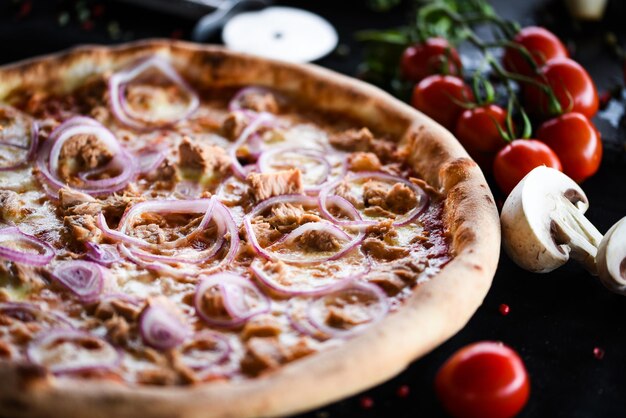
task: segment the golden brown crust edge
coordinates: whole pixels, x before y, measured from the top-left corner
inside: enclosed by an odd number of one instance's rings
[[[322,352],[290,364],[262,377],[233,383],[214,383],[190,387],[129,387],[109,382],[51,379],[32,366],[0,365],[0,416],[25,417],[168,417],[245,417],[278,416],[307,410],[353,394],[386,380],[400,372],[414,360],[435,348],[463,327],[481,303],[489,288],[497,265],[500,246],[500,229],[494,201],[482,173],[450,133],[428,118],[373,86],[311,65],[292,65],[234,53],[218,47],[205,47],[182,42],[144,41],[113,48],[83,47],[62,54],[31,60],[0,68],[0,101],[16,88],[71,88],[87,74],[115,69],[145,55],[155,53],[167,55],[190,77],[198,79],[200,83],[224,84],[261,84],[289,92],[332,112],[343,112],[376,129],[403,136],[403,141],[410,141],[414,168],[432,185],[438,186],[448,195],[443,217],[451,236],[455,258],[431,280],[420,286],[400,310],[340,347]]]

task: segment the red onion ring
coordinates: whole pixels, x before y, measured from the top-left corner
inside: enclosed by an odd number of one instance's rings
[[[23,146],[16,144],[4,141],[0,141],[0,146],[8,147],[17,148],[28,151],[23,160],[14,163],[8,166],[0,167],[0,172],[4,171],[8,171],[24,167],[27,164],[34,159],[38,147],[39,141],[39,127],[36,122],[32,122],[31,127],[31,134],[30,143],[28,147]]]
[[[242,107],[241,102],[244,97],[249,94],[256,94],[254,93],[264,94],[271,93],[271,90],[267,88],[258,86],[249,86],[241,89],[235,94],[231,100],[228,105],[228,110],[232,112],[235,111],[249,110]]]
[[[270,308],[270,299],[266,296],[250,281],[236,274],[229,272],[223,272],[204,277],[197,286],[194,301],[194,305],[198,316],[210,325],[229,328],[234,327],[238,327],[254,316],[268,312]],[[203,294],[215,287],[221,295],[223,305],[230,318],[215,318],[206,313],[203,309]],[[250,295],[256,299],[256,306],[249,304]]]
[[[89,303],[95,301],[102,292],[104,288],[104,284],[105,280],[103,268],[98,264],[91,262],[80,260],[69,260],[61,262],[55,266],[51,272],[51,276],[62,285],[73,293],[83,302]]]
[[[142,311],[139,318],[139,327],[142,340],[148,345],[159,350],[168,350],[180,346],[190,333],[190,329],[184,321],[180,313],[175,310],[175,307],[157,300],[152,300]]]
[[[368,324],[376,322],[385,316],[389,309],[389,307],[386,294],[376,285],[355,281],[353,281],[332,292],[319,297],[312,301],[308,308],[308,317],[311,324],[326,334],[335,337],[345,337],[350,336],[359,331]],[[368,296],[374,298],[374,310],[370,319],[351,328],[347,329],[342,329],[329,326],[325,322],[320,316],[329,303],[329,298],[341,297],[341,293],[348,293],[347,301],[342,301],[342,306],[355,300],[357,294]]]
[[[0,147],[6,147],[19,149],[23,150],[27,150],[30,148],[22,145],[9,142],[5,141],[0,141]]]
[[[54,312],[48,310],[42,306],[38,306],[34,304],[25,302],[4,302],[0,304],[0,314],[13,318],[22,322],[36,322],[40,325],[45,324],[50,328],[54,327],[73,328],[71,322],[66,318]]]
[[[137,172],[140,174],[147,174],[152,172],[158,168],[162,163],[165,159],[166,156],[164,151],[160,150],[145,150],[136,155],[137,163]]]
[[[113,264],[121,261],[122,260],[118,252],[114,246],[106,244],[99,244],[88,242],[84,245],[87,247],[87,252],[84,256],[89,260],[106,267],[110,267]]]
[[[145,248],[154,250],[171,249],[175,249],[186,243],[197,234],[203,231],[214,217],[215,207],[220,204],[214,196],[209,199],[183,200],[151,200],[138,203],[127,209],[120,220],[117,231],[110,229],[103,214],[100,212],[97,222],[98,226],[103,232],[105,236],[113,240],[136,246],[140,248]],[[183,213],[187,214],[196,213],[205,213],[199,225],[187,235],[172,241],[156,244],[151,243],[144,240],[127,235],[128,229],[132,227],[134,219],[146,213],[153,213],[166,214]]]
[[[368,272],[370,268],[369,264],[363,269],[355,271],[351,271],[343,277],[336,277],[342,273],[332,274],[334,281],[322,280],[323,284],[311,284],[310,280],[304,285],[280,283],[269,273],[263,268],[261,259],[257,258],[250,264],[250,269],[257,279],[266,287],[279,294],[289,296],[308,296],[324,294],[334,289],[342,287],[346,282],[358,279]]]
[[[392,226],[403,226],[415,220],[427,207],[429,200],[427,193],[422,188],[403,178],[385,173],[379,172],[360,172],[351,174],[344,180],[353,181],[366,179],[369,180],[378,180],[388,182],[401,183],[407,186],[416,194],[418,201],[417,206],[394,221]],[[331,192],[345,179],[339,179],[326,185],[321,189],[318,197],[320,210],[324,215],[328,219],[335,224],[347,227],[364,227],[378,224],[378,220],[363,220],[351,221],[338,219],[328,211],[328,199],[331,195]],[[350,207],[355,207],[344,198],[342,202],[335,202],[335,204],[346,210]]]
[[[293,299],[290,303],[287,312],[289,322],[293,329],[302,334],[310,336],[319,340],[326,340],[331,337],[317,328],[311,323],[308,313],[308,304],[311,301],[304,299]]]
[[[204,330],[196,333],[191,339],[184,343],[180,350],[183,364],[197,372],[201,373],[209,371],[213,366],[222,362],[229,358],[232,348],[227,338],[222,334],[208,330]],[[195,348],[198,344],[201,347]]]
[[[275,171],[271,167],[273,159],[280,155],[290,153],[306,157],[316,162],[324,168],[322,174],[317,181],[312,184],[305,184],[303,189],[307,192],[316,192],[320,190],[322,184],[324,184],[327,180],[331,170],[331,165],[320,150],[312,148],[278,147],[261,153],[257,162],[260,172],[267,173]],[[302,167],[293,167],[301,169],[304,178],[305,174]]]
[[[123,124],[136,129],[158,128],[174,124],[189,117],[199,106],[200,101],[196,93],[178,73],[169,62],[161,57],[153,56],[128,69],[120,71],[112,75],[109,79],[109,87],[110,103],[111,109],[116,118]],[[124,92],[127,85],[143,73],[150,69],[156,69],[163,75],[183,91],[190,99],[190,103],[180,116],[173,119],[157,123],[146,118],[128,106]]]
[[[147,201],[135,205],[123,215],[118,231],[110,230],[102,213],[98,219],[98,225],[105,236],[120,242],[118,249],[122,255],[134,263],[151,270],[160,271],[166,271],[176,277],[187,276],[191,273],[176,269],[164,263],[170,262],[179,263],[200,264],[210,259],[218,253],[223,244],[225,236],[229,236],[230,244],[228,252],[217,265],[201,272],[208,273],[231,263],[239,252],[240,242],[237,226],[229,210],[213,196],[211,198],[192,201]],[[125,227],[135,216],[146,211],[154,211],[158,209],[162,213],[192,213],[196,212],[200,213],[206,210],[205,215],[196,229],[186,236],[170,242],[159,244],[152,244],[125,234]],[[167,248],[173,249],[185,243],[198,231],[203,231],[212,219],[216,222],[218,229],[217,234],[218,238],[210,249],[204,250],[199,257],[191,259],[177,257],[161,256],[144,252],[142,248],[157,250]],[[129,249],[123,243],[138,246],[139,249]],[[148,204],[154,204],[159,207],[148,206]],[[140,205],[145,205],[138,209],[134,209]]]
[[[121,356],[117,349],[102,339],[84,331],[64,329],[54,329],[42,333],[28,345],[26,352],[27,356],[32,363],[46,367],[51,372],[56,374],[77,373],[100,370],[110,370],[118,366],[121,360]],[[71,345],[71,349],[66,345]]]
[[[267,125],[274,120],[274,116],[263,111],[262,113],[256,114],[241,134],[229,149],[227,154],[231,157],[233,174],[243,180],[247,176],[248,172],[237,159],[236,152],[242,145],[248,141],[249,137],[261,127]]]
[[[83,173],[79,173],[79,177],[84,183],[84,187],[72,187],[82,192],[93,195],[103,195],[124,189],[135,173],[135,163],[132,157],[117,141],[114,135],[106,128],[98,122],[92,119],[84,117],[74,117],[59,125],[51,134],[40,150],[37,160],[37,166],[43,178],[49,187],[51,192],[57,193],[60,188],[67,186],[58,176],[58,164],[62,148],[66,141],[77,135],[93,135],[103,142],[114,155],[112,159],[106,166]],[[89,176],[100,173],[111,168],[116,168],[122,170],[119,174],[109,178],[98,180],[89,180]]]
[[[184,199],[196,199],[202,194],[203,190],[202,186],[196,182],[187,180],[184,180],[177,183],[174,188],[173,193],[177,198]]]
[[[277,204],[300,204],[304,206],[317,206],[317,199],[313,197],[301,195],[281,195],[265,200],[253,208],[243,219],[245,230],[252,246],[257,253],[268,260],[279,260],[287,263],[299,265],[316,264],[322,262],[338,259],[353,249],[361,243],[365,235],[364,231],[359,231],[357,236],[352,238],[347,234],[339,229],[331,228],[331,224],[315,225],[305,224],[297,228],[283,239],[295,239],[307,230],[323,228],[327,232],[336,237],[339,237],[341,233],[345,234],[342,239],[350,238],[347,243],[336,253],[332,255],[301,260],[296,260],[291,257],[282,255],[261,246],[256,237],[252,224],[252,219],[261,214],[266,210]],[[356,220],[361,219],[357,211],[350,211],[350,216],[356,216]],[[333,204],[340,201],[338,197],[332,197]],[[282,242],[280,239],[278,242],[271,245],[272,246]]]
[[[38,266],[45,266],[54,258],[55,254],[54,248],[45,242],[32,235],[26,234],[21,231],[16,227],[7,227],[0,230],[0,257],[11,261]],[[19,243],[23,243],[38,248],[39,253],[35,254],[30,252],[22,251],[7,246],[3,244],[4,242]]]

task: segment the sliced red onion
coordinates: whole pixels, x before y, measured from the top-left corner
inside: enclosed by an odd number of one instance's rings
[[[16,227],[0,228],[0,257],[11,261],[38,266],[45,266],[55,257],[55,249],[45,242],[32,235],[26,234],[21,231]],[[32,247],[38,252],[34,253],[25,249]]]
[[[288,263],[299,265],[308,265],[338,259],[352,250],[361,243],[365,235],[364,231],[359,231],[357,236],[352,237],[338,228],[333,228],[332,224],[324,222],[317,222],[304,224],[297,228],[282,239],[266,248],[262,247],[257,240],[252,223],[253,219],[258,216],[271,207],[277,204],[300,204],[304,206],[317,206],[317,199],[313,197],[300,195],[281,195],[266,200],[255,207],[244,218],[244,224],[248,238],[252,246],[258,254],[269,260],[279,260]],[[321,230],[345,242],[345,244],[336,252],[332,254],[314,255],[310,257],[297,257],[275,251],[275,247],[285,243],[293,242],[304,233],[312,230]],[[357,211],[348,211],[349,215],[353,216],[356,221],[361,219]],[[334,196],[331,200],[332,204],[340,200]]]
[[[102,189],[119,187],[120,181],[127,184],[136,172],[135,162],[130,154],[124,150],[120,150],[116,156],[108,163],[105,166],[77,174],[78,176],[83,182],[85,187],[90,188]],[[112,170],[118,170],[120,174],[113,177],[105,178],[97,180],[91,180],[91,177],[103,174]]]
[[[232,351],[231,345],[226,337],[222,334],[211,331],[205,330],[196,333],[193,337],[183,344],[180,350],[183,364],[197,372],[201,373],[210,370],[213,366],[226,360]]]
[[[243,198],[248,191],[248,187],[246,183],[240,179],[235,176],[231,176],[226,179],[222,181],[215,193],[218,197],[220,201],[229,205],[237,205],[241,203]]]
[[[68,185],[58,176],[59,160],[64,143],[77,135],[92,135],[105,145],[110,152],[114,155],[112,160],[106,165],[77,175],[83,182],[83,186],[73,186],[71,187],[85,193],[95,195],[106,195],[125,188],[134,175],[136,170],[134,159],[118,142],[114,135],[106,128],[98,122],[92,119],[84,117],[74,117],[59,125],[51,134],[40,150],[37,160],[37,166],[50,191],[56,193],[63,187]],[[119,174],[109,178],[98,180],[91,180],[89,177],[111,169],[119,170]]]
[[[5,141],[0,141],[0,147],[4,147],[15,148],[27,151],[23,159],[16,162],[14,160],[11,164],[7,166],[0,167],[0,171],[8,171],[24,167],[27,164],[34,159],[38,147],[39,141],[39,127],[36,122],[32,122],[30,131],[31,131],[29,144],[28,147],[21,145]]]
[[[269,124],[274,121],[274,116],[263,111],[262,113],[256,114],[250,122],[230,148],[228,152],[229,156],[231,157],[233,173],[239,178],[243,179],[247,176],[248,172],[241,164],[238,160],[236,154],[237,150],[246,143],[251,136],[253,134],[261,127]]]
[[[308,308],[310,303],[310,299],[302,299],[292,299],[287,310],[287,315],[292,328],[301,333],[315,338],[319,340],[326,340],[330,338],[330,336],[319,329],[312,324],[309,317]]]
[[[118,243],[118,249],[121,255],[125,258],[137,265],[152,271],[161,272],[165,274],[168,274],[174,277],[187,277],[191,272],[170,266],[170,265],[158,262],[153,262],[147,261],[137,256],[123,243]]]
[[[109,87],[110,103],[112,111],[116,118],[122,123],[130,127],[138,129],[157,128],[174,124],[189,117],[199,106],[200,101],[196,93],[179,74],[168,61],[161,57],[153,56],[128,69],[116,73],[111,76],[109,80]],[[126,101],[125,92],[127,85],[149,69],[154,69],[158,71],[170,81],[184,92],[189,98],[189,103],[185,109],[180,114],[173,118],[160,121],[154,121],[129,107]]]
[[[330,261],[312,266],[303,267],[286,264],[279,265],[283,272],[272,271],[273,264],[266,264],[262,259],[256,258],[249,267],[257,279],[265,286],[278,294],[290,296],[307,296],[323,294],[342,286],[345,282],[358,279],[370,270],[369,260],[359,253],[354,260],[342,260],[334,264]],[[334,270],[325,270],[330,266],[335,266]]]
[[[235,94],[229,103],[228,106],[229,111],[234,111],[249,110],[244,108],[243,108],[241,103],[245,96],[249,94],[264,94],[271,93],[271,90],[267,88],[258,86],[250,86],[241,89]]]
[[[249,138],[247,142],[249,155],[253,158],[258,159],[262,153],[263,143],[263,139],[259,133],[255,131]]]
[[[160,150],[145,150],[136,155],[137,161],[137,170],[139,174],[146,174],[151,173],[159,167],[164,161],[166,156],[164,151]]]
[[[104,272],[102,267],[98,264],[91,262],[80,260],[69,260],[61,262],[55,266],[51,272],[53,278],[77,296],[82,302],[94,302],[102,292],[104,287]]]
[[[121,360],[121,356],[117,349],[103,339],[84,331],[64,329],[54,329],[42,333],[30,343],[27,349],[28,359],[33,363],[45,367],[53,373],[57,374],[76,373],[113,369],[118,366]]]
[[[107,225],[102,213],[98,219],[98,226],[106,236],[122,243],[137,246],[139,249],[130,249],[123,244],[118,247],[122,255],[142,267],[157,271],[166,271],[176,277],[187,276],[188,272],[175,269],[165,263],[181,263],[200,264],[213,258],[223,246],[224,238],[228,235],[230,243],[228,251],[218,264],[202,272],[208,273],[230,264],[234,259],[239,251],[240,243],[237,226],[229,210],[213,196],[209,199],[182,201],[153,201],[143,202],[134,206],[123,215],[118,232],[111,229]],[[201,213],[206,210],[205,215],[196,229],[186,236],[173,241],[160,244],[152,244],[140,239],[126,235],[126,229],[131,223],[133,218],[144,212],[175,213]],[[190,257],[183,257],[182,254],[161,256],[156,254],[150,254],[142,249],[158,250],[174,250],[185,244],[198,232],[204,230],[211,220],[214,220],[217,226],[217,239],[210,248],[199,252]],[[140,205],[144,206],[136,209]]]
[[[182,181],[177,183],[174,188],[173,193],[177,198],[184,199],[196,199],[202,194],[203,190],[202,186],[196,182],[187,180]]]
[[[222,327],[236,327],[241,325],[252,317],[262,313],[268,312],[270,308],[270,300],[250,281],[236,274],[228,272],[223,272],[204,277],[199,283],[196,289],[194,303],[198,316],[210,325]],[[222,303],[227,314],[219,317],[213,316],[204,310],[203,301],[204,295],[208,292],[218,293],[221,298]]]
[[[24,150],[28,150],[29,147],[22,145],[6,141],[0,141],[0,147],[6,147]]]
[[[262,153],[257,162],[260,172],[265,173],[276,171],[272,166],[279,165],[279,169],[299,168],[302,174],[305,192],[312,192],[319,191],[322,184],[327,181],[329,175],[331,170],[331,165],[319,149],[311,148],[277,147]],[[321,173],[317,177],[310,180],[306,169],[301,160],[305,158],[311,160],[321,167]],[[294,157],[281,164],[277,164],[276,160],[280,158],[284,158],[290,155]]]
[[[216,242],[207,250],[202,250],[202,251],[192,248],[188,248],[184,250],[169,250],[168,253],[172,255],[155,254],[138,248],[130,248],[130,252],[135,256],[149,262],[151,261],[174,264],[179,263],[196,264],[203,264],[213,259],[223,246],[224,239],[223,234],[219,234]]]
[[[364,227],[378,224],[378,220],[345,220],[339,219],[332,215],[328,209],[329,198],[340,183],[345,180],[348,181],[375,180],[390,183],[402,183],[411,189],[416,195],[418,202],[416,206],[405,214],[395,219],[392,226],[403,226],[415,220],[427,207],[429,200],[427,193],[422,188],[403,178],[385,173],[379,172],[360,172],[358,173],[352,173],[344,179],[340,179],[327,184],[321,189],[318,197],[320,210],[326,218],[338,225],[349,227]],[[341,202],[335,202],[335,204],[345,210],[346,209],[352,210],[353,205],[345,199]]]
[[[85,245],[87,249],[87,253],[85,255],[88,260],[95,262],[106,267],[110,267],[113,264],[121,261],[122,260],[115,246],[106,244],[99,244],[88,242]]]
[[[0,304],[0,314],[6,316],[10,317],[19,321],[29,323],[34,322],[47,328],[73,328],[71,322],[66,318],[55,312],[47,310],[45,307],[36,305],[32,303],[22,302],[4,302]]]
[[[114,292],[109,293],[103,293],[99,299],[99,303],[109,303],[113,301],[120,300],[127,302],[132,305],[140,308],[143,304],[143,300],[138,297],[124,293]]]
[[[103,231],[104,235],[113,240],[122,242],[142,248],[155,250],[170,249],[174,249],[186,244],[196,235],[206,229],[210,222],[214,217],[214,208],[220,204],[214,196],[209,199],[183,200],[152,200],[138,203],[126,210],[119,223],[117,231],[110,229],[102,213],[99,214],[98,223],[99,228]],[[133,226],[135,219],[147,213],[170,214],[183,214],[204,213],[202,220],[196,228],[187,235],[172,241],[156,244],[148,242],[142,239],[130,236],[128,234]],[[218,222],[218,229],[220,225]]]
[[[168,350],[176,347],[183,343],[189,334],[190,330],[181,313],[176,310],[175,306],[171,306],[166,301],[152,300],[144,309],[140,315],[139,320],[139,324],[141,336],[144,342],[148,345],[159,350]]]
[[[308,309],[308,314],[310,322],[317,328],[326,334],[337,337],[344,337],[352,335],[368,325],[378,321],[384,317],[389,309],[388,301],[385,293],[378,286],[371,284],[357,281],[353,281],[327,294],[319,297],[311,302]],[[349,314],[354,316],[358,308],[354,305],[359,305],[367,309],[362,313],[360,318],[355,318],[358,323],[346,328],[341,328],[332,326],[327,323],[326,319],[329,314],[329,309],[333,307],[340,310],[347,310]],[[365,299],[366,305],[363,306],[362,299]]]

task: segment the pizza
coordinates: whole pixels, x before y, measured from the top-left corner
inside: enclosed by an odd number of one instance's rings
[[[150,41],[112,48],[89,47],[0,68],[0,369],[0,414],[10,416],[223,417],[273,416],[299,412],[349,395],[389,378],[460,329],[479,306],[490,285],[499,254],[499,228],[494,201],[480,171],[447,130],[369,85],[311,66],[292,65],[180,42]]]

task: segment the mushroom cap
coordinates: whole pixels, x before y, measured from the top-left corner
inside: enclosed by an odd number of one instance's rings
[[[580,218],[589,207],[588,199],[582,189],[570,178],[556,169],[541,166],[535,168],[523,178],[513,190],[506,200],[501,213],[501,221],[504,249],[512,260],[521,267],[532,272],[545,273],[558,268],[569,260],[572,247],[568,245],[567,234],[558,226],[562,216],[563,208],[569,205],[568,210],[580,211]]]
[[[617,293],[626,294],[626,216],[613,225],[605,235],[599,246],[596,261],[598,274],[601,281],[607,288]]]

